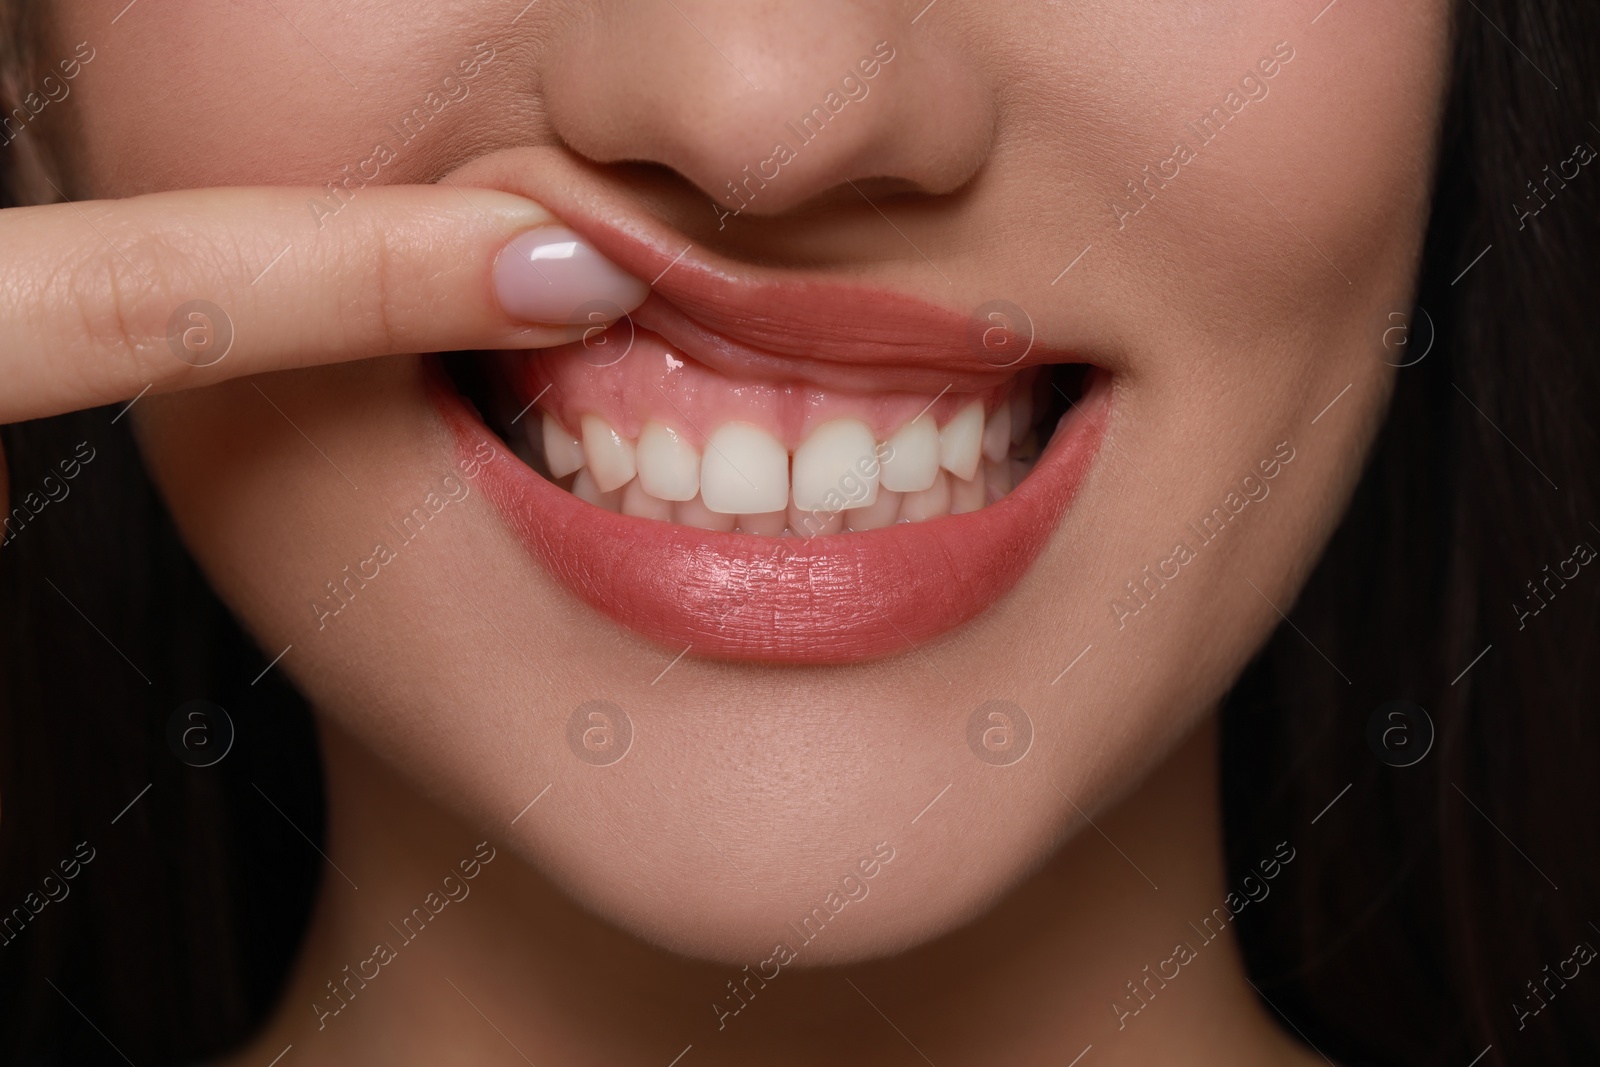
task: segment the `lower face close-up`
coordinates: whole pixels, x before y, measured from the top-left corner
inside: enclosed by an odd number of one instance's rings
[[[1144,78],[1124,78],[1109,12],[1057,12],[1061,62],[1026,48],[1022,10],[900,28],[896,17],[834,11],[823,58],[772,68],[759,97],[737,93],[724,66],[678,100],[623,88],[674,70],[646,28],[692,45],[670,10],[626,29],[547,18],[545,112],[504,139],[570,144],[607,168],[546,146],[502,149],[463,117],[397,166],[393,181],[460,158],[451,182],[528,195],[653,293],[630,319],[559,349],[354,365],[146,400],[133,410],[145,456],[189,546],[263,646],[295,646],[281,665],[330,720],[466,818],[489,827],[590,910],[654,944],[731,964],[762,960],[786,923],[882,840],[902,857],[873,889],[874,913],[817,941],[806,963],[857,961],[914,946],[975,918],[1084,822],[1151,772],[1208,711],[1270,630],[1338,519],[1391,386],[1370,327],[1405,299],[1419,252],[1446,32],[1443,8],[1379,11],[1313,28],[1300,13],[1267,4],[1143,34]],[[685,180],[741,167],[882,39],[871,95],[840,112],[736,218],[718,216]],[[185,157],[176,128],[168,145],[102,136],[89,179],[99,195],[250,180],[251,170]],[[318,96],[316,124],[284,135],[274,179],[302,182],[337,170],[347,146],[389,114]],[[447,63],[503,20],[430,15],[388,46],[421,71]],[[570,719],[597,700],[627,722],[627,756],[601,772],[566,744]],[[973,711],[998,700],[1032,735],[1025,759],[1000,768],[967,741]],[[486,114],[524,109],[508,43],[461,106]],[[299,88],[266,66],[233,88],[243,110]],[[1175,137],[1197,158],[1153,183],[1126,161],[1170,156]],[[110,127],[145,105],[138,98],[94,99]],[[1107,108],[1088,87],[1106,77],[1137,98]],[[766,23],[746,27],[752,60],[784,34]],[[232,133],[247,157],[266,151],[255,122]],[[724,122],[692,104],[723,92]],[[898,225],[871,205],[910,200]],[[508,821],[548,783],[550,792],[512,828]],[[106,65],[159,60],[132,48]],[[406,35],[432,41],[426,64]]]
[[[1313,855],[1331,865],[1339,805],[1247,856],[1226,848],[1216,712],[1275,632],[1301,650],[1298,685],[1345,699],[1368,666],[1320,655],[1322,632],[1285,623],[1357,494],[1406,366],[1384,342],[1394,314],[1412,309],[1425,252],[1463,9],[1440,0],[1204,3],[599,2],[235,4],[73,0],[37,19],[50,49],[88,41],[49,159],[67,199],[96,202],[222,186],[304,187],[303,231],[257,281],[316,262],[399,285],[348,249],[375,237],[395,261],[432,263],[440,292],[479,275],[498,306],[570,328],[563,343],[412,351],[407,327],[381,323],[395,356],[302,364],[143,395],[122,423],[186,553],[261,656],[263,675],[310,706],[317,748],[279,766],[324,783],[323,827],[275,824],[321,874],[305,933],[235,1062],[700,1063],[1323,1063],[1251,978],[1227,924]],[[497,260],[371,228],[383,185],[438,185],[461,198],[524,197],[550,213],[550,225],[505,235]],[[451,314],[450,299],[418,294],[423,316]],[[210,245],[214,263],[258,251]]]

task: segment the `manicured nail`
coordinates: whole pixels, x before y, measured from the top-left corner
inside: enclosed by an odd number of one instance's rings
[[[649,294],[649,285],[623,272],[570,228],[554,226],[534,229],[517,236],[501,252],[494,266],[494,283],[501,306],[513,318],[534,323],[578,325],[611,320],[635,309]]]

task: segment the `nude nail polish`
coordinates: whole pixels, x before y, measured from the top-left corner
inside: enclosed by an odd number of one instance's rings
[[[493,268],[494,285],[501,306],[511,317],[532,323],[577,325],[611,321],[636,308],[650,292],[646,283],[625,273],[575,232],[566,227],[550,226],[527,231],[513,239],[501,252]]]

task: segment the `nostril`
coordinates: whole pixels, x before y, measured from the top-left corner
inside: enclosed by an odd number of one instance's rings
[[[678,176],[714,205],[718,230],[741,217],[777,217],[815,206],[914,193],[945,194],[963,186],[988,157],[997,102],[968,41],[908,31],[901,20],[873,16],[874,6],[822,2],[758,15],[744,6],[683,3],[651,6],[613,24],[602,14],[560,41],[541,77],[551,131],[576,153],[597,164],[626,167],[647,186],[666,191],[677,185],[646,169],[651,165]],[[735,70],[750,72],[760,90],[752,89]],[[706,62],[684,62],[704,53]],[[673,199],[688,203],[679,188]]]
[[[681,230],[692,233],[708,227],[728,237],[728,222],[739,218],[748,229],[779,214],[790,220],[833,210],[847,211],[930,195],[930,191],[914,180],[892,176],[875,176],[852,179],[821,190],[802,202],[786,206],[782,213],[763,210],[776,200],[763,205],[752,198],[745,201],[748,209],[738,210],[739,201],[721,200],[671,168],[654,162],[627,161],[605,165],[611,176],[674,221]]]
[[[932,191],[909,179],[893,177],[863,177],[845,182],[822,191],[791,210],[798,214],[836,209],[854,210],[871,205],[881,205],[900,200],[929,196]]]

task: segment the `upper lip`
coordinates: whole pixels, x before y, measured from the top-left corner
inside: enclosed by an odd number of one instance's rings
[[[545,205],[625,271],[652,284],[653,293],[630,318],[713,369],[733,377],[808,381],[822,386],[866,391],[883,390],[976,392],[999,384],[1029,365],[1076,362],[1111,368],[1104,352],[1092,355],[1064,346],[1015,304],[1000,316],[1016,330],[1015,343],[1002,350],[986,349],[978,339],[999,320],[988,317],[992,304],[951,307],[869,280],[843,280],[820,271],[753,264],[723,256],[646,211],[616,176],[550,149],[515,149],[484,156],[458,173],[458,180],[527,196]]]
[[[624,270],[652,281],[652,294],[631,316],[633,321],[719,372],[746,378],[805,381],[846,389],[975,392],[999,384],[1032,364],[1088,361],[1038,342],[1031,320],[1020,310],[999,313],[1013,332],[1004,347],[984,348],[985,330],[992,342],[997,321],[959,312],[887,288],[804,277],[793,272],[731,263],[686,241],[673,248],[670,232],[633,233],[593,220],[567,220]]]

